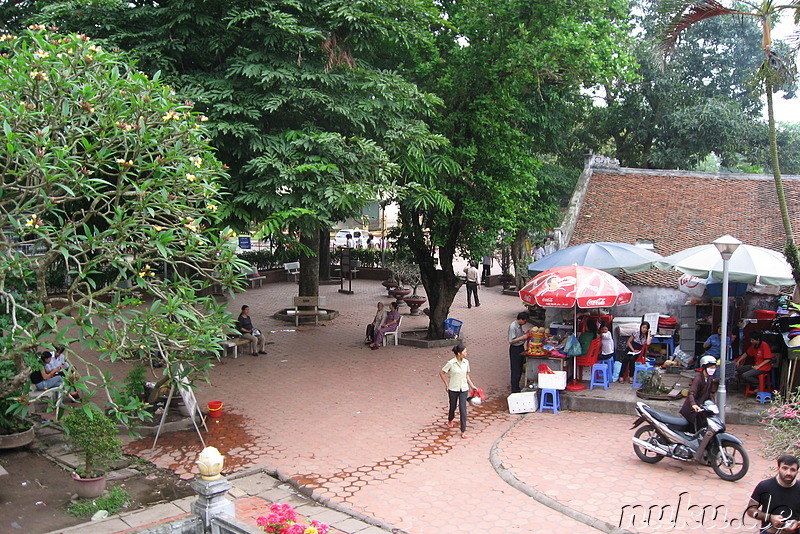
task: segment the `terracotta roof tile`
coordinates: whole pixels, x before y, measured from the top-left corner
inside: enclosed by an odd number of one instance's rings
[[[762,175],[722,174],[669,171],[656,172],[621,168],[619,171],[595,170],[589,181],[583,203],[569,245],[600,241],[635,243],[637,239],[652,239],[659,254],[666,256],[690,247],[709,243],[725,234],[730,234],[745,243],[782,251],[785,237],[772,176]],[[624,275],[627,284],[676,287],[677,274],[657,271]],[[787,175],[784,179],[784,187],[794,229],[800,230],[800,211],[790,209],[800,203],[800,177]]]

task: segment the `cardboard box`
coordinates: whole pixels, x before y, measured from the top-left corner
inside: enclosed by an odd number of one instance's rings
[[[567,380],[567,375],[566,371],[554,371],[554,374],[549,374],[539,373],[537,379],[537,384],[540,389],[550,389],[563,390],[566,388]]]
[[[528,392],[512,393],[508,398],[508,404],[510,413],[515,414],[533,412],[537,411],[538,407],[537,398],[537,392],[535,391]]]

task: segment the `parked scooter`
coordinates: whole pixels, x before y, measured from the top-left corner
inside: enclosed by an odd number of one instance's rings
[[[726,427],[719,417],[719,408],[709,400],[702,404],[702,414],[706,416],[706,426],[695,433],[692,425],[683,416],[674,416],[652,408],[642,402],[637,402],[636,409],[640,416],[633,424],[632,429],[644,423],[649,423],[639,428],[635,433],[633,439],[633,447],[636,454],[643,462],[654,464],[666,457],[688,462],[693,461],[710,466],[720,478],[729,481],[736,481],[745,476],[749,467],[749,458],[740,440],[731,434],[725,432]]]

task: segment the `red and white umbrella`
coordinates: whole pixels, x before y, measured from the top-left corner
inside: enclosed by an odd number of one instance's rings
[[[575,265],[569,265],[546,270],[535,277],[522,288],[519,293],[521,299],[527,304],[531,305],[536,304],[542,307],[551,307],[568,308],[576,306],[582,308],[608,307],[629,304],[632,298],[632,292],[614,276],[603,271],[597,269]]]
[[[518,292],[521,299],[527,304],[536,304],[543,307],[574,308],[577,315],[577,307],[584,308],[607,307],[628,304],[632,298],[632,292],[613,275],[597,269],[575,265],[551,268],[536,276]],[[586,388],[577,379],[577,359],[573,357],[573,381],[566,388],[571,391],[578,391]],[[574,325],[577,330],[577,316]]]

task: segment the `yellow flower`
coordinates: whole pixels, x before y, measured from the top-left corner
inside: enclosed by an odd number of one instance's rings
[[[37,215],[33,215],[31,218],[26,221],[25,225],[28,227],[39,228],[41,224],[41,223]]]
[[[202,158],[196,156],[192,156],[188,158],[190,162],[194,163],[194,165],[199,169],[202,165]]]
[[[318,534],[318,531],[316,527],[312,526],[309,526],[305,529],[304,534]]]
[[[93,44],[88,47],[88,48],[91,52],[96,53],[98,53],[102,51],[102,48],[96,45]]]
[[[16,38],[11,34],[6,33],[1,36],[0,37],[0,41],[7,42],[5,41],[10,41]]]
[[[161,118],[166,122],[170,121],[171,120],[179,120],[180,116],[176,111],[172,110],[166,114]]]
[[[45,26],[40,24],[33,24],[28,26],[28,29],[34,31],[41,31],[45,30]]]
[[[47,75],[45,72],[41,71],[30,71],[29,75],[31,79],[42,80],[48,80]]]
[[[33,53],[38,58],[45,58],[49,56],[49,53],[41,49],[40,49]]]
[[[214,204],[207,204],[207,209],[213,212],[215,212],[218,210],[218,206]]]
[[[153,229],[159,232],[164,230],[164,227],[157,225],[153,225]]]
[[[188,174],[187,173],[186,178],[189,182],[195,182],[196,180],[196,176],[193,174]]]
[[[202,122],[206,122],[210,119],[204,115],[200,115],[199,118],[200,121]]]
[[[127,161],[122,158],[120,158],[116,160],[118,164],[124,167],[130,167],[134,164],[132,160],[127,160]]]

